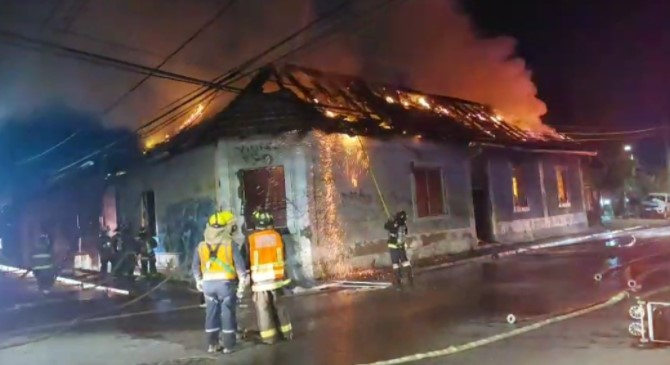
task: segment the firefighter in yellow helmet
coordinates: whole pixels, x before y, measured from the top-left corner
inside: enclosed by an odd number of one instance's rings
[[[237,229],[235,216],[230,211],[222,211],[214,214],[210,217],[204,232],[204,241],[197,246],[193,259],[192,270],[198,289],[203,292],[206,299],[206,310],[205,329],[208,341],[208,352],[212,353],[222,351],[226,353],[232,352],[236,342],[236,333],[237,327],[236,316],[237,294],[239,279],[244,279],[246,271],[244,259],[241,255],[238,247],[233,241],[233,235]]]
[[[292,327],[287,309],[284,303],[284,297],[286,286],[290,283],[285,268],[285,252],[284,243],[280,234],[273,228],[274,222],[271,214],[263,210],[255,210],[252,215],[254,231],[247,236],[245,244],[248,255],[253,297],[257,313],[258,326],[262,343],[274,344],[280,336],[287,340],[291,340],[293,336]]]

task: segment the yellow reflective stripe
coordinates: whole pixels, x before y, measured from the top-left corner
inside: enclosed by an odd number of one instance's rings
[[[279,281],[266,282],[254,283],[252,286],[252,291],[256,292],[263,291],[273,290],[278,289],[287,285],[291,282],[290,278],[285,280]]]
[[[277,332],[276,329],[273,328],[273,329],[262,331],[260,331],[260,337],[264,339],[269,338],[276,336]]]
[[[397,245],[393,244],[388,244],[389,249],[390,248],[397,249],[398,247]]]
[[[275,275],[274,271],[261,271],[263,272],[252,271],[251,277],[254,282],[257,282],[269,280],[273,280],[275,279]]]
[[[280,329],[282,333],[287,333],[291,331],[292,331],[292,325],[290,323],[280,327]]]
[[[214,280],[233,280],[237,278],[237,275],[226,272],[206,272],[201,275],[203,276],[202,277],[203,281]]]

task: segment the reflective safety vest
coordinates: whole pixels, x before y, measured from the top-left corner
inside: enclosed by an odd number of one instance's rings
[[[31,258],[32,270],[47,270],[53,268],[52,256],[48,248],[44,247],[38,247],[34,253]]]
[[[251,274],[251,278],[253,283],[252,288],[254,292],[273,290],[280,288],[288,284],[291,280],[285,277],[284,247],[284,243],[279,233],[274,230],[265,230],[251,233],[248,238],[249,244],[249,254]]]
[[[216,244],[210,244],[206,242],[201,242],[198,248],[198,253],[200,260],[200,267],[203,281],[212,280],[235,280],[237,277],[237,273],[234,265],[232,245],[232,241]]]

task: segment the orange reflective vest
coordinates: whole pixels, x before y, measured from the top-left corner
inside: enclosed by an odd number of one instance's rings
[[[233,258],[232,241],[218,244],[210,244],[205,242],[201,242],[198,247],[198,253],[200,260],[200,267],[203,281],[212,280],[235,280],[237,276]]]
[[[288,284],[291,280],[286,278],[285,273],[284,250],[284,243],[279,233],[274,230],[265,230],[251,233],[248,238],[249,244],[249,254],[252,284],[252,291],[265,291],[278,289]]]

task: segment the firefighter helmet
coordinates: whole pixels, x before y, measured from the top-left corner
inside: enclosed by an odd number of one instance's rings
[[[216,228],[220,228],[229,225],[235,221],[235,217],[233,213],[229,211],[220,211],[210,216],[208,222],[209,226]]]
[[[268,212],[264,210],[260,209],[253,212],[252,215],[254,226],[257,228],[266,228],[273,225],[274,221],[273,216]]]
[[[395,217],[396,221],[404,223],[407,219],[407,215],[405,211],[399,211],[396,215]]]

